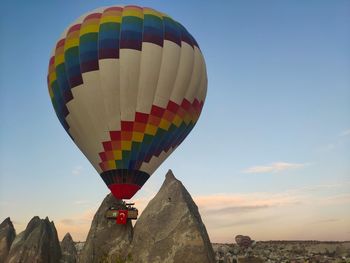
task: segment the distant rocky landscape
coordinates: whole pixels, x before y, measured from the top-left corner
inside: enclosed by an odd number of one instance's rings
[[[309,241],[258,241],[252,246],[246,249],[242,249],[236,244],[224,244],[212,243],[215,252],[216,262],[220,263],[245,262],[258,263],[262,262],[275,263],[350,263],[350,242],[331,242]]]
[[[125,225],[118,225],[112,220],[107,220],[104,216],[105,212],[109,207],[118,205],[121,201],[116,199],[111,195],[107,195],[94,216],[89,233],[85,242],[74,242],[70,234],[66,234],[60,243],[54,223],[47,218],[32,217],[25,230],[17,235],[10,218],[6,218],[0,225],[0,263],[74,263],[78,262],[83,263],[107,262],[120,263],[166,263],[170,262],[179,263],[242,263],[269,262],[279,263],[288,262],[292,263],[331,262],[350,262],[350,242],[287,241],[260,241],[247,243],[243,248],[232,236],[232,244],[211,244],[205,227],[202,221],[196,205],[188,192],[179,180],[178,181],[170,170],[161,188],[142,213],[134,226],[129,222]]]

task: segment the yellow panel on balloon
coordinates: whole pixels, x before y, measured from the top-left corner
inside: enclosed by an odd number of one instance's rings
[[[114,159],[117,160],[121,160],[122,158],[122,151],[120,150],[115,150],[114,152],[113,150]]]
[[[186,114],[184,118],[184,122],[187,124],[189,124],[192,120],[191,116],[188,114]]]
[[[122,150],[126,150],[130,151],[131,150],[132,142],[130,141],[121,141],[121,146]]]
[[[183,120],[177,115],[176,115],[173,120],[174,121],[172,121],[175,126],[178,127],[180,126]]]
[[[161,121],[159,125],[159,127],[163,129],[164,130],[168,130],[170,126],[171,123],[168,121],[164,119],[161,119]]]
[[[100,22],[101,24],[104,23],[109,23],[107,22],[114,23],[121,23],[121,16],[117,16],[103,15],[101,18]]]
[[[56,55],[55,58],[55,65],[56,67],[61,64],[64,63],[64,54],[62,53],[63,54]]]
[[[98,32],[99,28],[99,24],[93,24],[95,25],[83,26],[81,29],[80,34],[81,36],[85,34]]]
[[[108,165],[110,169],[116,169],[116,164],[114,160],[110,161],[108,161]]]
[[[151,15],[156,16],[160,18],[162,18],[162,14],[161,13],[154,10],[150,8],[144,8],[143,10],[144,15]]]
[[[53,72],[49,74],[49,81],[51,85],[57,78],[56,75],[56,73],[54,70]]]
[[[146,125],[145,133],[151,135],[155,135],[157,130],[157,127],[153,125],[149,124]]]
[[[51,87],[49,87],[49,92],[51,100],[53,97],[54,99],[54,94]]]
[[[141,9],[139,10],[129,8],[125,8],[123,11],[123,17],[127,16],[131,16],[138,17],[142,19],[143,19],[143,13]]]
[[[132,139],[132,141],[138,142],[142,142],[143,140],[144,134],[139,132],[133,132]]]
[[[72,47],[75,47],[79,45],[79,38],[68,38],[67,40],[66,38],[65,46],[65,50],[67,50]]]

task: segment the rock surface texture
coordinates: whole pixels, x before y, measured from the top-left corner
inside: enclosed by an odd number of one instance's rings
[[[125,225],[117,225],[114,220],[107,220],[105,217],[105,213],[109,207],[114,206],[116,207],[121,201],[114,198],[110,193],[104,200],[96,213],[94,217],[84,246],[79,256],[79,262],[83,263],[102,262],[118,262],[120,259],[125,257],[129,246],[132,240],[133,232],[133,228],[130,221]]]
[[[161,263],[184,263],[188,262],[195,263],[210,263],[215,262],[214,253],[205,227],[202,221],[196,205],[188,192],[179,180],[176,179],[170,169],[161,188],[157,194],[149,203],[137,221],[134,230],[134,236],[130,250],[128,262]]]
[[[18,235],[13,242],[6,261],[4,262],[13,263],[56,263],[60,261],[61,255],[61,251],[56,229],[53,222],[50,222],[48,218],[42,219],[36,216],[29,222],[25,230]]]
[[[61,247],[62,255],[61,262],[64,263],[76,263],[77,261],[77,251],[75,245],[71,236],[70,233],[67,233],[64,237],[61,243]]]
[[[16,234],[14,227],[9,217],[8,216],[0,225],[0,262],[5,262],[5,261],[7,257],[12,243],[15,238]]]

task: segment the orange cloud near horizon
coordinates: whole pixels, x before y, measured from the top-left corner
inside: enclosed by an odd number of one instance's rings
[[[256,240],[350,240],[350,219],[350,211],[343,208],[350,205],[350,193],[338,192],[341,187],[347,187],[350,183],[345,184],[319,185],[275,193],[225,193],[193,196],[212,242],[225,243],[234,243],[234,236],[240,234],[249,235]],[[68,231],[75,241],[84,241],[90,228],[93,217],[98,208],[99,204],[87,203],[83,201],[75,201],[79,205],[84,202],[86,209],[82,212],[54,219],[60,241]],[[151,194],[134,200],[140,215],[155,194]],[[25,229],[25,224],[14,220],[17,231]]]
[[[343,194],[339,194],[328,196],[315,196],[311,194],[309,189],[298,189],[279,193],[220,194],[194,196],[194,200],[198,207],[203,221],[205,224],[212,242],[233,242],[234,236],[238,234],[249,234],[253,239],[260,240],[284,239],[287,240],[295,239],[306,240],[314,239],[321,240],[350,240],[350,232],[346,232],[345,229],[350,229],[350,212],[344,212],[343,208],[344,204],[350,204],[350,195]],[[69,231],[75,239],[80,241],[85,240],[90,227],[93,216],[97,208],[86,210],[84,213],[72,216],[72,218],[59,220],[56,226],[58,230],[59,236],[61,238]],[[153,196],[135,199],[140,215]],[[338,211],[329,214],[331,210]]]

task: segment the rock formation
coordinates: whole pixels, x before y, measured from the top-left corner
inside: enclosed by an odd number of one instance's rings
[[[71,236],[70,233],[67,233],[64,237],[61,243],[61,247],[62,255],[61,262],[64,263],[76,263],[77,261],[77,251],[75,245]]]
[[[7,257],[12,243],[15,238],[16,234],[14,227],[9,217],[8,216],[0,225],[0,262],[5,262],[5,260]]]
[[[238,257],[237,262],[238,263],[262,263],[264,262],[261,258],[257,257]]]
[[[85,242],[85,241],[82,242],[80,241],[78,242],[73,243],[75,244],[75,246],[77,253],[78,257],[78,259],[80,254],[83,249]]]
[[[180,263],[215,263],[214,254],[205,226],[202,221],[197,208],[190,195],[180,181],[175,178],[171,171],[169,171],[163,184],[156,196],[152,199],[139,218],[134,229],[130,221],[125,225],[117,225],[115,221],[105,219],[105,213],[110,206],[117,207],[121,201],[115,199],[110,193],[104,200],[95,215],[85,244],[79,256],[79,262],[89,263],[96,262],[125,262],[141,263],[158,262],[165,263],[169,262]]]
[[[105,213],[108,208],[112,206],[116,207],[121,201],[114,198],[110,193],[104,200],[96,213],[94,217],[84,246],[79,256],[79,261],[81,262],[88,263],[106,261],[112,261],[114,262],[121,258],[125,257],[125,254],[132,240],[133,228],[130,221],[125,225],[117,225],[115,221],[105,219]]]
[[[188,192],[179,180],[177,180],[174,176],[170,169],[161,188],[157,194],[150,202],[137,221],[134,230],[134,235],[132,244],[129,255],[131,258],[130,262],[159,262],[163,263],[172,262],[187,263],[185,262],[198,263],[215,262],[214,253],[205,227],[202,221],[196,205]]]
[[[36,216],[29,222],[25,230],[18,235],[13,242],[7,258],[6,262],[11,263],[56,263],[60,261],[61,255],[61,251],[58,238],[56,229],[53,222],[50,222],[48,218],[42,219]]]

